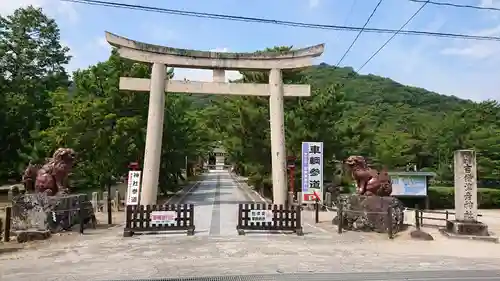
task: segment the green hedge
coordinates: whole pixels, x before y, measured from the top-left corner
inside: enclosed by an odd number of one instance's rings
[[[430,207],[433,209],[449,209],[454,208],[454,187],[430,187],[428,193],[429,198],[430,202]],[[478,188],[478,198],[479,208],[488,209],[500,208],[500,190],[498,189]]]

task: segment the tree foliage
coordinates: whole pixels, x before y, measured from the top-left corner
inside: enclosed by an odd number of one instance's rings
[[[418,170],[435,171],[438,175],[437,180],[449,184],[453,179],[453,152],[458,149],[475,149],[478,154],[479,178],[485,183],[499,181],[499,123],[500,105],[494,101],[475,102],[437,94],[418,88],[401,85],[389,79],[371,75],[359,75],[350,68],[337,68],[323,63],[302,71],[284,74],[285,83],[308,83],[312,85],[312,96],[308,98],[292,98],[285,101],[285,123],[287,150],[288,154],[300,157],[301,141],[323,141],[325,146],[325,180],[338,180],[339,162],[350,155],[363,155],[375,166],[384,166],[391,170],[403,170],[410,166],[416,166]],[[270,181],[270,150],[268,102],[266,98],[246,97],[232,97],[213,100],[205,110],[208,117],[205,121],[208,127],[220,136],[234,161],[243,167],[244,172],[253,178],[256,185]],[[267,83],[267,75],[243,72],[243,82]],[[283,51],[284,46],[272,50]]]
[[[14,176],[19,171],[19,154],[28,143],[31,130],[43,130],[49,126],[49,120],[47,114],[50,107],[48,96],[60,87],[68,87],[68,78],[63,65],[69,62],[68,48],[62,46],[59,40],[59,30],[55,21],[44,15],[40,9],[29,7],[25,9],[18,9],[11,15],[4,17],[0,15],[0,109],[0,124],[0,142],[2,146],[0,153],[0,177]]]
[[[119,90],[119,77],[150,78],[151,65],[124,60],[113,51],[108,60],[73,73],[70,86],[67,79],[54,79],[58,77],[67,77],[62,64],[68,63],[67,48],[62,48],[59,42],[59,32],[54,21],[46,17],[40,10],[31,7],[17,10],[14,14],[2,20],[3,35],[1,49],[7,55],[2,62],[3,76],[9,79],[2,89],[1,97],[8,97],[2,100],[0,115],[5,125],[0,139],[3,153],[0,165],[4,173],[0,174],[4,180],[10,177],[18,177],[28,160],[41,161],[59,147],[71,147],[77,152],[78,157],[73,176],[75,188],[98,188],[125,174],[129,163],[136,160],[141,164],[144,152],[149,94]],[[186,95],[169,94],[166,99],[160,187],[164,191],[175,186],[181,170],[186,167],[186,158],[193,160],[209,151],[210,143],[198,121],[198,114]],[[13,45],[17,48],[11,58],[9,50]],[[169,69],[167,75],[172,76],[173,70]]]

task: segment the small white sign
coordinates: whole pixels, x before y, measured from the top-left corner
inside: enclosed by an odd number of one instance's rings
[[[250,210],[249,214],[249,218],[250,222],[272,222],[273,220],[273,211],[271,210]]]
[[[128,180],[127,199],[126,204],[129,205],[138,205],[141,181],[141,171],[129,171]]]
[[[151,220],[151,224],[157,224],[155,225],[164,224],[172,224],[176,223],[177,213],[176,211],[152,211],[150,216]]]

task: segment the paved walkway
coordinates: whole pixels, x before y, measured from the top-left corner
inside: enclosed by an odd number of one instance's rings
[[[251,204],[253,199],[248,192],[238,187],[228,172],[224,170],[213,170],[205,175],[204,175],[200,183],[184,198],[183,203],[195,205],[195,223],[197,236],[226,236],[237,235],[236,229],[237,219],[238,203],[242,203],[247,202]]]
[[[237,225],[238,203],[267,203],[259,195],[243,185],[238,184],[230,173],[224,170],[212,170],[203,176],[199,184],[189,192],[183,200],[183,203],[195,205],[195,216],[196,236],[237,236],[236,225]],[[308,234],[324,234],[328,232],[311,224],[307,217],[304,224],[304,231]],[[250,233],[246,235],[270,236],[283,235],[288,235],[283,233],[264,233],[258,234]]]
[[[218,171],[207,174],[197,188],[185,197],[185,202],[195,204],[197,234],[193,236],[178,234],[145,235],[126,238],[122,236],[123,228],[117,227],[91,232],[81,236],[77,235],[69,239],[51,239],[38,244],[36,248],[0,255],[0,281],[97,280],[156,278],[249,274],[259,274],[309,272],[369,272],[438,270],[500,270],[500,245],[479,242],[450,240],[428,242],[396,239],[391,241],[382,236],[348,232],[340,235],[320,225],[314,225],[312,213],[304,212],[304,236],[285,234],[250,234],[238,237],[236,228],[237,202],[258,202],[258,196],[236,184],[226,171]]]

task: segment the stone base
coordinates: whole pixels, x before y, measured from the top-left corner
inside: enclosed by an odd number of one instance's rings
[[[466,235],[485,236],[489,236],[488,230],[488,226],[486,224],[479,222],[452,221],[447,221],[446,224],[446,228],[447,232],[448,232],[460,235]]]
[[[498,237],[493,236],[489,233],[487,225],[483,223],[479,222],[452,221],[451,221],[446,221],[446,228],[440,230],[441,233],[446,236],[452,238],[464,239],[479,240],[488,241],[498,243]]]
[[[421,230],[414,230],[410,232],[410,236],[412,239],[426,241],[431,241],[435,239],[428,233]]]
[[[51,237],[51,232],[47,230],[21,230],[19,231],[15,231],[14,234],[18,243],[23,243],[31,241],[40,240],[45,240]]]

